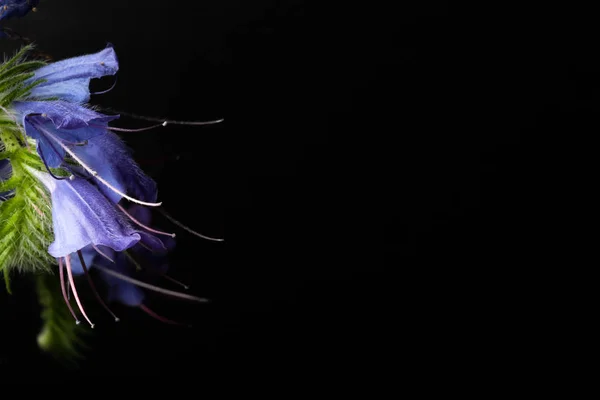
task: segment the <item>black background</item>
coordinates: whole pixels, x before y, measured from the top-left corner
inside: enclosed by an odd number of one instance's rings
[[[553,226],[544,204],[553,193],[550,168],[560,153],[546,152],[548,144],[557,145],[556,135],[573,128],[584,129],[592,121],[595,83],[593,58],[570,63],[556,54],[579,54],[572,42],[556,32],[556,24],[513,18],[509,27],[483,9],[478,17],[450,16],[446,1],[417,2],[393,10],[345,4],[326,8],[299,1],[212,1],[190,2],[42,0],[38,12],[5,25],[38,43],[38,48],[58,59],[96,51],[113,42],[121,64],[117,86],[111,93],[93,98],[92,103],[149,116],[202,120],[226,118],[221,125],[199,128],[175,126],[123,136],[136,151],[136,159],[157,180],[165,207],[177,218],[207,234],[227,237],[224,244],[207,243],[181,233],[172,264],[172,275],[193,285],[193,293],[214,299],[212,305],[196,307],[153,295],[151,304],[162,313],[195,324],[190,330],[160,324],[133,309],[117,308],[124,321],[115,325],[95,307],[98,335],[89,342],[95,347],[76,374],[192,376],[214,369],[265,372],[361,371],[396,362],[417,375],[425,369],[446,368],[468,359],[481,363],[530,339],[526,329],[543,311],[529,295],[549,273],[540,273],[539,255],[551,251],[537,246],[539,231]],[[35,335],[39,325],[32,288],[24,281],[16,284],[14,297],[2,296],[2,369],[46,377],[53,363],[36,352]],[[123,119],[118,126],[140,126],[143,122]],[[93,83],[96,88],[109,87],[111,79]]]

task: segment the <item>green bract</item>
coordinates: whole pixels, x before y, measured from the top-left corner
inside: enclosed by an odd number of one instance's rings
[[[27,138],[20,124],[7,111],[13,101],[28,99],[32,88],[44,81],[40,80],[28,85],[23,83],[34,76],[32,71],[45,65],[42,61],[24,61],[23,57],[31,47],[25,47],[14,56],[0,65],[0,163],[4,164],[3,171],[10,170],[7,176],[0,176],[0,270],[3,274],[7,289],[10,293],[9,277],[12,270],[35,275],[44,323],[38,339],[40,348],[64,359],[70,359],[77,354],[76,347],[80,342],[78,335],[80,327],[74,324],[60,293],[60,286],[53,273],[57,261],[48,254],[47,248],[53,240],[50,197],[46,189],[39,180],[31,175],[31,170],[46,171],[43,163],[36,152],[35,142]],[[54,168],[53,172],[58,175],[67,175],[63,170]]]
[[[52,242],[51,213],[49,197],[44,186],[27,171],[26,166],[42,171],[45,167],[35,151],[35,144],[27,138],[21,126],[7,111],[13,101],[27,99],[32,88],[43,82],[38,81],[28,85],[23,83],[34,75],[32,71],[44,65],[43,61],[23,61],[23,56],[30,48],[26,47],[0,66],[0,160],[9,160],[12,172],[8,178],[0,182],[0,193],[10,193],[11,197],[0,203],[0,269],[3,273],[7,282],[11,270],[16,269],[23,272],[48,272],[55,261],[47,252],[47,247]]]

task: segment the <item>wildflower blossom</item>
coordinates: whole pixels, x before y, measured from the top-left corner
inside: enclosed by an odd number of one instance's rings
[[[112,247],[87,245],[81,252],[81,257],[74,258],[71,262],[71,268],[74,275],[84,275],[86,269],[100,269],[100,274],[109,287],[107,298],[108,302],[116,301],[129,306],[140,306],[144,298],[144,293],[140,288],[138,280],[142,277],[147,278],[166,277],[168,266],[167,254],[175,247],[175,241],[170,237],[161,240],[151,233],[138,231],[141,237],[127,252],[117,252]],[[151,214],[147,208],[132,204],[127,213],[138,222],[146,226],[151,224]],[[148,284],[143,284],[143,287],[161,291],[161,289]],[[125,280],[117,278],[114,272],[131,278]]]
[[[54,241],[48,248],[48,252],[55,258],[65,257],[80,250],[89,245],[103,246],[108,247],[116,251],[122,251],[134,245],[141,238],[107,198],[98,191],[93,185],[83,178],[76,177],[72,179],[60,180],[55,179],[49,174],[32,170],[31,173],[43,183],[51,194],[52,214]]]
[[[145,305],[143,288],[180,298],[200,302],[206,301],[194,296],[161,288],[147,282],[158,276],[165,276],[167,265],[165,256],[173,247],[173,234],[152,228],[149,207],[158,207],[156,183],[138,167],[125,145],[109,125],[119,115],[104,115],[88,107],[90,80],[118,72],[118,61],[111,45],[95,54],[68,59],[47,65],[43,62],[23,60],[25,49],[0,66],[0,267],[8,284],[10,270],[53,272],[58,269],[59,290],[52,290],[46,277],[40,278],[40,300],[45,307],[58,307],[54,297],[61,295],[72,319],[79,324],[79,318],[70,298],[71,291],[80,314],[94,327],[78,292],[77,277],[85,277],[98,301],[117,320],[96,289],[88,270],[96,268],[108,287],[107,299],[140,308],[152,316],[168,323],[173,322],[156,314]],[[66,325],[65,311],[47,310],[43,313],[46,324],[37,341],[46,349],[61,343],[63,351],[72,350],[75,331]],[[202,237],[180,223],[167,216],[175,225]]]
[[[83,56],[60,61],[40,68],[34,71],[32,76],[22,82],[24,86],[32,86],[27,99],[12,102],[10,106],[16,118],[20,119],[27,135],[36,140],[38,153],[46,162],[49,167],[59,167],[65,156],[65,148],[52,139],[57,138],[69,143],[78,143],[106,133],[107,123],[114,120],[119,116],[109,116],[98,113],[84,106],[90,97],[89,84],[91,79],[115,74],[118,70],[118,62],[113,48],[109,45],[105,50],[89,56]]]

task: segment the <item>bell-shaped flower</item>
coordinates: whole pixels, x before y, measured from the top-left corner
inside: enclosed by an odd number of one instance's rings
[[[30,171],[44,184],[51,194],[54,242],[50,245],[48,252],[54,257],[58,258],[65,257],[82,249],[88,245],[105,246],[117,251],[128,249],[137,243],[142,238],[131,226],[123,214],[119,212],[97,188],[85,179],[74,177],[73,179],[57,180],[46,173],[32,170]]]
[[[130,306],[139,306],[144,298],[144,293],[137,284],[117,277],[121,275],[140,280],[152,279],[166,274],[168,267],[167,253],[176,246],[173,237],[167,236],[162,240],[155,235],[149,232],[138,231],[141,237],[140,241],[129,249],[129,253],[116,251],[109,247],[88,245],[80,253],[86,268],[82,264],[79,257],[73,257],[71,261],[71,270],[74,275],[80,275],[85,274],[87,269],[101,269],[100,273],[103,279],[108,286],[108,295],[107,300],[110,302],[115,301]],[[126,213],[138,223],[147,226],[151,224],[151,214],[149,209],[138,205],[131,205]],[[110,272],[116,273],[111,276]]]
[[[71,58],[51,63],[34,71],[34,76],[24,83],[28,84],[40,80],[45,80],[31,90],[31,97],[36,98],[58,98],[65,101],[76,103],[87,103],[90,98],[89,84],[91,79],[104,77],[110,75],[115,75],[119,68],[117,57],[115,51],[110,43],[106,48],[101,51],[91,54]]]
[[[48,167],[59,167],[64,158],[66,152],[52,137],[52,136],[67,144],[83,142],[106,132],[108,122],[118,118],[116,115],[108,116],[89,109],[84,105],[90,98],[89,83],[91,79],[114,74],[118,71],[118,62],[113,48],[109,45],[106,49],[94,54],[72,58],[49,64],[36,70],[33,76],[24,82],[25,85],[39,83],[31,89],[28,98],[15,101],[9,107],[17,120],[21,121],[27,135],[36,140],[38,152]]]
[[[168,268],[167,252],[174,248],[174,239],[166,235],[165,239],[158,239],[155,234],[139,232],[142,238],[136,245],[125,251],[115,251],[111,248],[90,245],[78,252],[78,256],[71,259],[68,267],[73,275],[85,275],[89,278],[88,270],[93,269],[97,271],[104,282],[107,289],[106,300],[110,302],[117,302],[127,306],[138,308],[159,321],[171,324],[180,324],[158,314],[148,307],[144,302],[146,295],[144,289],[161,293],[168,296],[198,302],[206,302],[202,298],[156,286],[153,282],[159,278],[163,278],[187,289],[187,286],[166,275]],[[137,222],[145,226],[151,224],[151,214],[149,209],[136,205],[131,205],[126,213]],[[92,287],[100,304],[117,320],[119,320],[102,299],[94,287]]]

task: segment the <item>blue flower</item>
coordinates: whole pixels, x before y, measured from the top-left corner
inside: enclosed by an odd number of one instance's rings
[[[121,192],[129,194],[137,199],[147,202],[157,202],[157,187],[155,182],[144,173],[133,159],[129,150],[118,136],[111,132],[89,138],[85,146],[77,146],[72,149],[77,156],[100,176]],[[97,181],[100,191],[114,203],[118,203],[123,196]]]
[[[129,249],[132,253],[118,252],[109,247],[100,246],[96,247],[89,245],[82,250],[84,262],[88,269],[101,268],[100,275],[108,287],[107,302],[116,302],[133,307],[141,305],[145,297],[144,291],[136,284],[118,277],[109,272],[117,273],[123,276],[132,277],[136,274],[136,281],[141,278],[145,280],[164,275],[168,270],[167,253],[174,248],[174,240],[168,236],[163,242],[152,234],[140,231],[141,240]],[[136,220],[145,225],[151,225],[151,214],[148,209],[137,205],[132,205],[127,212]],[[74,275],[81,275],[85,272],[78,257],[74,257],[71,262],[71,270]]]
[[[110,75],[115,75],[119,68],[116,53],[110,43],[106,48],[99,52],[87,55],[80,56],[54,62],[36,70],[34,76],[24,83],[29,84],[41,79],[45,81],[32,90],[31,96],[39,98],[57,97],[63,100],[76,103],[85,103],[89,101],[90,97],[89,84],[91,79],[104,77]]]
[[[66,143],[80,143],[105,133],[108,123],[119,116],[107,116],[87,108],[84,104],[88,101],[90,96],[89,83],[91,79],[114,74],[118,71],[118,62],[113,48],[109,45],[106,49],[94,54],[72,58],[53,63],[36,70],[34,74],[25,84],[40,83],[31,90],[29,97],[26,101],[15,101],[10,106],[17,119],[21,121],[27,135],[36,140],[38,153],[48,167],[59,167],[64,159],[66,150],[52,138],[54,137]]]
[[[89,245],[105,246],[117,251],[122,251],[131,247],[142,238],[131,226],[122,214],[117,211],[113,204],[85,179],[75,177],[67,180],[56,180],[48,174],[32,170],[30,172],[40,180],[51,193],[53,231],[54,241],[47,250],[52,256],[57,258],[66,257]]]
[[[43,102],[13,102],[12,107],[17,114],[23,115],[22,119],[26,134],[37,141],[37,147],[38,153],[48,167],[57,168],[63,163],[65,155],[65,149],[52,138],[59,138],[64,144],[81,143],[94,137],[106,134],[107,122],[118,118],[114,116],[106,116],[74,104],[61,101],[49,101]]]
[[[39,0],[0,0],[0,20],[5,19],[9,19],[15,17],[21,17],[25,16],[25,15],[39,4]]]
[[[0,203],[9,198],[2,208],[4,221],[18,221],[1,227],[0,243],[12,244],[17,237],[27,239],[12,246],[9,250],[0,252],[0,265],[4,270],[24,253],[31,259],[53,256],[57,260],[62,296],[71,314],[79,324],[79,319],[69,300],[69,293],[73,294],[80,312],[90,324],[94,325],[86,313],[75,283],[74,276],[85,275],[98,301],[118,320],[99,295],[88,269],[95,269],[106,284],[107,300],[135,307],[164,322],[176,323],[155,313],[144,304],[145,295],[144,288],[177,298],[206,303],[206,299],[158,287],[149,282],[161,276],[181,286],[186,286],[165,275],[168,268],[167,253],[174,248],[174,235],[151,228],[151,210],[138,205],[157,206],[157,184],[139,168],[126,145],[113,131],[125,130],[108,126],[119,115],[105,115],[88,107],[90,80],[117,73],[118,61],[111,45],[102,51],[53,63],[39,68],[38,62],[22,62],[23,50],[3,65],[1,81],[5,93],[0,93],[0,122],[3,126],[0,136],[4,148],[0,150],[0,156],[11,160],[0,159]],[[209,239],[195,232],[165,214],[166,218],[188,232]],[[1,259],[4,253],[18,256]],[[140,205],[124,203],[123,198]],[[33,244],[36,236],[44,236]],[[24,2],[12,1],[13,6]],[[15,226],[27,229],[14,230]]]

